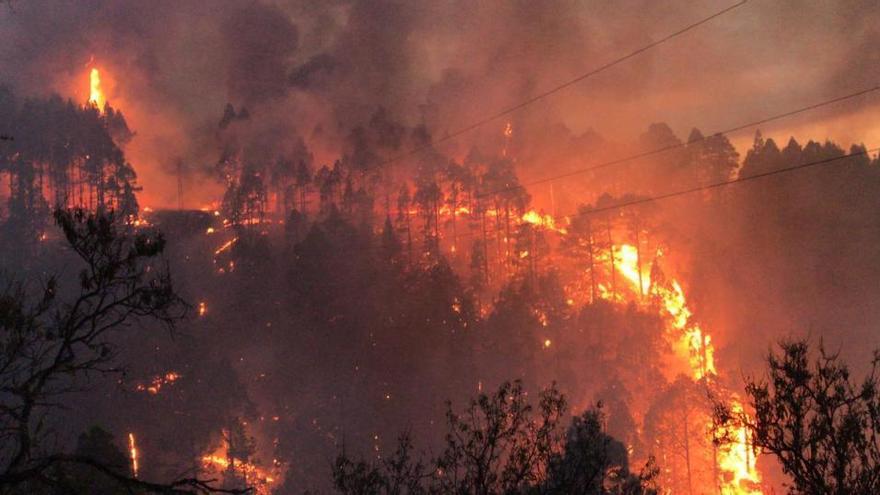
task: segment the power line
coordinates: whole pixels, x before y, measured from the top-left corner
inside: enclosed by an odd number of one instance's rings
[[[858,152],[778,169],[749,176],[685,189],[653,196],[640,198],[603,207],[579,212],[568,217],[570,218],[594,214],[671,198],[699,192],[747,182],[767,177],[819,166],[845,159],[861,156],[866,156],[870,157],[870,153],[880,151],[880,147],[870,148]]]
[[[723,187],[744,183],[771,176],[779,175],[787,173],[824,165],[838,161],[860,156],[866,156],[870,157],[870,153],[880,151],[880,147],[870,148],[858,152],[796,165],[748,176],[675,191],[658,195],[644,197],[603,207],[577,212],[566,217],[570,219],[582,216],[593,215],[605,212],[672,198],[686,195],[702,191],[717,189]],[[470,231],[458,235],[457,238],[465,238],[474,236],[483,233]],[[497,229],[486,233],[496,233]]]
[[[556,175],[521,183],[517,185],[490,191],[476,193],[474,197],[481,198],[509,191],[563,179],[589,172],[676,149],[704,141],[711,137],[726,135],[796,115],[872,93],[880,89],[880,84],[841,96],[826,100],[757,120],[742,124],[688,141],[662,147],[647,151],[634,154],[575,170]]]
[[[880,151],[880,147],[876,147],[836,157],[805,163],[739,178],[679,190],[667,193],[639,198],[602,207],[577,212],[563,217],[574,218],[582,216],[593,215],[605,212],[672,198],[703,191],[744,183],[767,177],[796,171],[828,164],[837,161],[860,156],[866,156],[870,157],[870,153]],[[469,237],[483,233],[479,232],[465,232],[457,236],[458,238]]]
[[[406,152],[383,161],[377,165],[382,166],[392,163],[429,149],[435,144],[449,141],[484,125],[548,97],[573,85],[607,70],[690,31],[744,5],[749,0],[742,0],[737,3],[727,7],[711,15],[684,27],[655,41],[645,45],[625,55],[604,64],[576,77],[517,104],[500,110],[471,124],[465,126],[430,143],[416,147]]]
[[[478,194],[479,198],[530,186],[543,184],[593,171],[661,153],[704,141],[713,136],[722,136],[806,112],[861,96],[880,90],[880,84],[875,86],[799,108],[751,122],[742,124],[685,142],[678,143],[612,160],[556,175],[542,178],[520,184]]]
[[[820,166],[846,159],[861,156],[870,157],[870,153],[880,151],[880,147],[865,149],[858,152],[796,165],[731,180],[718,182],[702,186],[694,187],[663,194],[641,198],[604,207],[578,212],[568,216],[569,219],[581,216],[591,215],[628,207],[690,194],[701,191],[710,190],[752,181],[759,179]],[[374,237],[370,237],[365,245],[357,248],[358,254],[383,249],[385,246],[370,244]],[[499,233],[502,229],[493,229],[485,232],[474,232],[473,230],[457,235],[457,239],[472,237],[478,235]],[[437,242],[438,250],[440,241],[438,237]],[[402,244],[399,249],[403,250]]]
[[[583,216],[593,215],[610,211],[691,194],[702,191],[711,190],[753,181],[759,179],[820,166],[854,157],[865,156],[870,157],[870,153],[880,151],[880,146],[844,155],[800,164],[744,177],[679,190],[652,196],[643,197],[598,208],[580,211],[563,217],[571,219]],[[483,234],[485,232],[471,230],[457,234],[456,239],[468,238]],[[359,248],[359,251],[371,251],[375,249],[382,249],[382,245],[369,245]],[[493,234],[501,232],[501,229],[489,229],[484,234]]]

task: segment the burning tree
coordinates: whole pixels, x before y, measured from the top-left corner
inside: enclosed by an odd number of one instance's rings
[[[716,406],[715,416],[721,433],[718,440],[722,444],[740,441],[729,434],[745,426],[757,448],[776,457],[785,473],[791,478],[791,488],[800,494],[864,494],[880,492],[880,392],[877,374],[880,354],[876,351],[869,372],[862,383],[855,383],[846,364],[840,361],[838,355],[827,353],[822,345],[814,361],[808,344],[805,340],[780,343],[781,355],[771,352],[767,358],[769,373],[766,380],[748,379],[745,388],[754,417],[744,414],[741,410],[721,404]]]
[[[593,301],[597,300],[598,296],[597,286],[599,277],[596,272],[598,263],[598,249],[594,232],[595,226],[590,215],[591,207],[583,204],[578,210],[569,227],[569,235],[564,238],[563,245],[566,254],[572,259],[576,273],[588,273],[589,283],[586,290],[582,286],[584,285],[578,277],[575,283],[577,292],[586,292],[590,296],[586,300]]]
[[[520,184],[512,161],[508,159],[498,159],[490,162],[486,171],[480,178],[480,200],[492,205],[495,218],[496,246],[498,256],[506,274],[512,263],[513,252],[512,248],[513,231],[519,223],[531,198],[527,191]]]
[[[232,226],[242,226],[262,223],[266,211],[267,199],[266,189],[259,171],[254,166],[245,165],[239,176],[230,179],[222,204],[224,213]]]
[[[9,183],[6,215],[0,214],[6,234],[28,239],[37,239],[45,227],[52,207],[70,208],[79,207],[94,211],[116,211],[118,218],[126,218],[139,212],[135,192],[139,190],[134,169],[127,160],[122,148],[132,137],[122,113],[106,103],[99,109],[94,102],[81,106],[56,96],[44,100],[36,99],[20,101],[8,90],[0,88],[0,111],[4,116],[0,132],[16,137],[0,145],[0,173]]]

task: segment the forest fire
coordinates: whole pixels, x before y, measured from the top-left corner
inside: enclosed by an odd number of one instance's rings
[[[682,361],[688,363],[688,369],[692,378],[698,381],[707,376],[717,374],[714,361],[714,349],[709,335],[705,335],[699,324],[693,321],[693,315],[689,308],[682,288],[678,281],[672,278],[665,285],[653,284],[649,273],[643,268],[638,248],[628,244],[623,244],[614,248],[616,260],[615,267],[626,280],[634,287],[637,295],[647,294],[658,303],[669,324],[668,332],[676,354]],[[653,262],[658,262],[662,257],[662,251],[658,250]],[[649,299],[642,302],[647,305],[655,303]]]
[[[689,309],[683,289],[675,278],[670,278],[667,285],[651,284],[650,274],[642,272],[638,248],[624,243],[614,251],[619,255],[615,268],[635,287],[638,294],[647,293],[659,303],[661,312],[668,323],[666,331],[674,352],[680,363],[686,364],[691,378],[696,382],[706,384],[708,394],[710,386],[717,386],[714,380],[717,375],[711,336],[705,333],[700,326],[692,320],[693,315]],[[743,426],[734,430],[711,433],[720,437],[733,438],[732,442],[717,449],[718,469],[722,472],[718,480],[721,494],[744,495],[759,495],[763,492],[758,488],[761,478],[756,468],[755,448],[747,430]],[[740,414],[744,414],[741,404],[735,394],[730,397],[729,407]],[[715,425],[710,422],[706,425],[706,432],[714,432]],[[656,258],[662,257],[662,251],[658,250]],[[643,301],[647,306],[655,303]]]
[[[645,1],[622,10],[585,3],[499,2],[196,2],[157,9],[129,0],[89,4],[11,0],[0,30],[0,194],[0,432],[0,494],[171,493],[507,494],[764,495],[790,490],[806,493],[880,493],[880,359],[876,358],[880,264],[880,153],[875,118],[880,87],[873,76],[880,19],[865,3],[808,2],[796,16],[773,2],[686,3],[660,9]]]
[[[231,452],[228,446],[224,445],[201,457],[203,468],[208,473],[221,475],[236,479],[245,485],[253,488],[253,492],[257,495],[271,495],[273,487],[277,485],[281,467],[277,464],[270,469],[265,469],[253,463],[236,458]]]
[[[758,487],[761,481],[761,477],[756,467],[756,450],[749,431],[744,427],[733,428],[721,427],[728,430],[720,433],[723,437],[733,439],[719,448],[719,468],[724,473],[721,484],[722,493],[737,495],[759,495],[763,493]],[[743,414],[742,405],[734,395],[731,399],[729,406],[736,414]]]

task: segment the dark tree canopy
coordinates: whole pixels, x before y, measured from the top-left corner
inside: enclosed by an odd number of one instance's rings
[[[337,458],[333,471],[336,490],[346,494],[456,494],[469,495],[524,494],[647,495],[657,493],[653,483],[658,471],[650,463],[640,475],[629,472],[628,454],[625,446],[604,432],[601,408],[591,409],[573,420],[567,432],[563,433],[563,420],[567,402],[554,386],[542,391],[536,405],[530,404],[521,383],[506,382],[491,394],[481,394],[460,413],[454,412],[450,404],[447,413],[445,447],[435,459],[427,461],[414,454],[410,436],[405,433],[400,436],[397,449],[390,457],[377,463],[354,461],[343,451]]]
[[[745,425],[751,432],[756,446],[764,452],[774,455],[790,479],[791,492],[813,495],[826,494],[871,494],[880,492],[880,394],[877,371],[880,355],[876,353],[867,376],[860,382],[854,381],[847,365],[834,354],[830,354],[820,345],[817,356],[806,341],[793,341],[780,344],[781,353],[771,352],[767,359],[768,374],[764,380],[747,380],[746,393],[754,410],[754,418],[717,405],[716,418],[721,424]]]

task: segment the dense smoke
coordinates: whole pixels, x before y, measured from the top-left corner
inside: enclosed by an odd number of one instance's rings
[[[85,75],[90,62],[105,71],[110,101],[125,111],[138,135],[128,151],[145,185],[144,205],[176,205],[176,161],[185,162],[189,206],[195,207],[213,198],[206,174],[217,155],[216,126],[227,103],[246,108],[253,116],[241,132],[265,145],[283,146],[293,134],[302,137],[321,162],[333,160],[350,129],[365,124],[378,106],[387,109],[392,119],[411,126],[424,123],[437,138],[586,71],[717,10],[724,2],[659,4],[641,1],[587,4],[575,2],[524,3],[322,2],[84,2],[13,2],[1,12],[2,66],[6,81],[19,95],[44,95],[51,91],[83,102],[87,90]],[[825,2],[758,2],[511,117],[518,135],[527,140],[536,160],[520,164],[527,178],[535,168],[553,164],[535,163],[557,143],[544,141],[545,131],[561,124],[573,138],[592,128],[614,141],[632,142],[650,122],[666,121],[682,135],[695,126],[710,131],[855,89],[876,79],[878,65],[873,48],[878,29],[870,16],[871,2],[855,1],[831,6]],[[791,129],[814,138],[856,142],[876,137],[873,125],[859,125],[860,132],[850,131],[847,123],[868,124],[863,107],[850,103],[813,118],[781,123],[780,135]],[[448,151],[466,152],[468,144],[450,143]],[[503,121],[479,132],[493,134],[503,127]],[[734,136],[735,143],[748,144],[749,136]]]
[[[758,373],[769,345],[786,336],[809,336],[863,365],[876,344],[880,232],[876,211],[880,158],[864,149],[880,145],[874,93],[725,137],[715,131],[874,86],[880,78],[878,17],[873,2],[752,2],[618,66],[451,140],[455,132],[727,7],[726,2],[504,2],[308,1],[88,2],[11,2],[0,9],[1,134],[13,135],[0,151],[0,199],[46,221],[50,201],[17,201],[53,193],[60,205],[123,211],[131,229],[160,229],[169,241],[165,255],[179,293],[193,308],[180,333],[148,332],[121,337],[126,374],[93,379],[104,387],[73,406],[64,443],[93,424],[138,435],[145,474],[157,476],[239,458],[274,473],[277,494],[329,488],[327,461],[343,447],[380,458],[392,451],[396,434],[409,430],[428,451],[442,440],[445,399],[454,406],[509,379],[521,379],[532,394],[554,382],[566,393],[575,415],[602,401],[609,432],[639,461],[658,456],[666,486],[682,493],[686,480],[708,488],[719,481],[717,453],[709,435],[686,431],[706,427],[711,395],[741,390],[741,374]],[[32,277],[73,266],[45,221],[28,224],[29,248],[0,242],[1,269]],[[615,204],[825,160],[831,165],[616,210]],[[100,68],[101,88],[114,111],[87,104],[90,70]],[[572,173],[603,162],[663,148],[671,149],[589,173]],[[784,479],[763,456],[758,464],[769,487]],[[689,435],[698,436],[693,459],[678,455]],[[530,184],[545,177],[571,173],[566,179]]]

